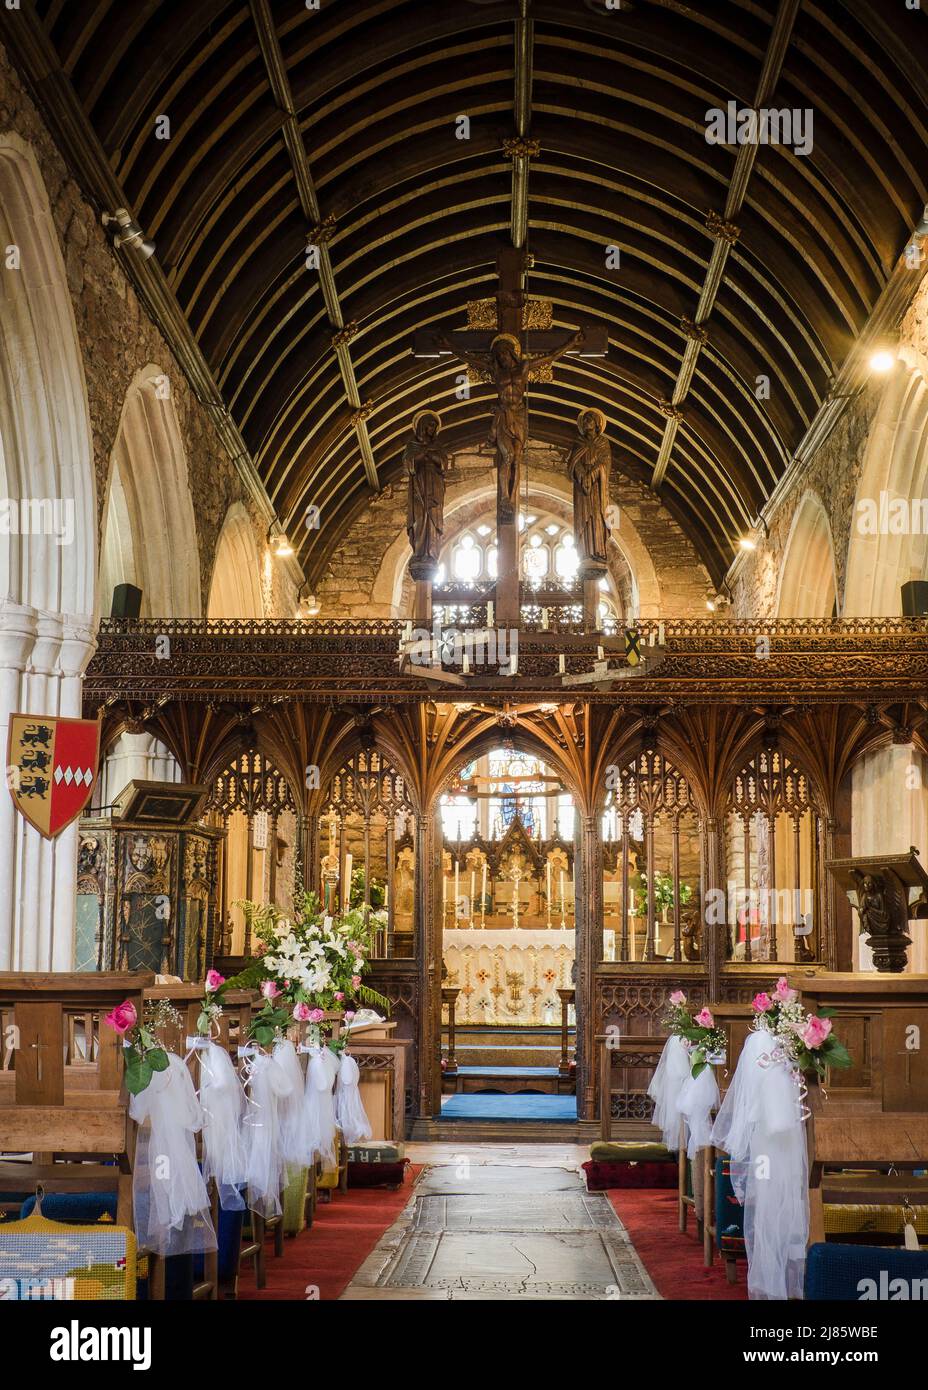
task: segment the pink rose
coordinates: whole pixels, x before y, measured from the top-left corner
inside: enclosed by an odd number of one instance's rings
[[[709,1028],[714,1028],[714,1018],[710,1010],[705,1006],[695,1017],[695,1023],[702,1027]]]
[[[772,1002],[769,995],[764,992],[760,992],[753,997],[752,1006],[754,1010],[761,1013],[766,1012],[772,1007]]]
[[[798,997],[798,991],[790,988],[786,978],[787,977],[783,976],[778,979],[775,990],[776,998],[780,1003],[790,1003]]]
[[[304,1002],[298,1002],[293,1009],[293,1018],[299,1021],[307,1021],[311,1019],[311,1012],[309,1006]]]
[[[807,1026],[801,1036],[803,1042],[809,1050],[816,1050],[820,1048],[829,1035],[832,1029],[832,1020],[813,1015],[809,1018]]]
[[[221,985],[225,983],[226,977],[222,976],[217,970],[211,968],[206,975],[205,988],[207,992],[214,992],[219,989]]]
[[[307,1016],[309,1021],[315,1024],[322,1022],[324,1018],[324,1010],[317,1007],[310,1011]]]
[[[350,1022],[354,1019],[356,1015],[355,1011],[346,1011],[345,1016],[345,1021]]]
[[[337,991],[334,996],[335,1000],[339,1002],[343,1001],[345,997],[344,993],[341,991]]]
[[[361,983],[361,975],[352,975],[351,982],[352,988],[356,989],[360,987]]]
[[[105,1017],[105,1022],[120,1035],[124,1035],[127,1031],[136,1025],[138,1018],[136,1009],[131,1001],[127,1000],[113,1009],[111,1013]]]
[[[260,991],[263,997],[267,1000],[272,1000],[278,997],[281,992],[275,981],[271,980],[266,980],[261,984]]]
[[[671,1006],[678,1007],[682,1007],[686,1002],[686,994],[681,990],[677,990],[669,995],[669,1002]]]

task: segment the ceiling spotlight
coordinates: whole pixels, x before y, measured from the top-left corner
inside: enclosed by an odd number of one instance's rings
[[[738,543],[741,550],[747,552],[752,552],[756,550],[756,543],[754,539],[748,536],[740,538]]]
[[[306,592],[308,581],[300,587],[298,594],[298,603],[300,616],[307,619],[316,617],[320,613],[321,605],[317,597],[313,594]]]
[[[888,349],[884,348],[876,350],[870,357],[868,365],[871,371],[880,374],[884,374],[892,370],[896,361],[896,355]]]
[[[130,247],[145,259],[149,259],[156,252],[156,245],[154,241],[145,237],[141,227],[131,216],[126,208],[118,208],[113,215],[105,212],[102,216],[103,225],[107,227],[115,226],[117,228],[112,243],[117,250],[125,246]]]

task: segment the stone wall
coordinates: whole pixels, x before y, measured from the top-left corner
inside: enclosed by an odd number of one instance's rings
[[[740,563],[732,588],[734,617],[775,618],[779,576],[796,510],[808,490],[819,495],[829,518],[834,546],[839,615],[843,612],[851,531],[855,513],[855,500],[870,435],[889,377],[873,376],[857,399],[850,402],[835,428],[797,478],[770,521],[770,535],[755,552]],[[928,364],[928,280],[923,280],[899,326],[899,355],[908,363]]]
[[[173,402],[183,442],[197,529],[202,606],[205,610],[217,540],[228,506],[241,498],[253,517],[260,554],[265,550],[267,529],[204,409],[200,405],[162,335],[147,314],[110,245],[98,214],[82,195],[41,116],[14,69],[5,50],[0,45],[0,132],[12,131],[31,147],[44,182],[63,256],[83,360],[93,437],[97,495],[99,541],[110,465],[127,389],[138,371],[151,363],[161,368],[170,379]],[[291,615],[294,606],[290,586],[278,569],[273,582],[273,613]]]
[[[617,506],[616,548],[612,568],[618,595],[627,591],[627,567],[633,571],[640,589],[641,616],[704,616],[709,577],[689,540],[656,495],[625,476],[614,465],[610,495]],[[355,522],[333,552],[315,589],[322,616],[396,617],[409,615],[410,584],[403,577],[411,553],[405,537],[407,493],[405,481],[388,484]],[[478,516],[494,506],[495,482],[491,449],[487,445],[457,451],[447,478],[444,539],[446,544]],[[526,448],[529,505],[534,509],[545,509],[569,523],[571,515],[571,486],[566,472],[566,450],[534,440]]]

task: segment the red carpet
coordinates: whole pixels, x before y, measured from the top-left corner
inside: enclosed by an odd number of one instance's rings
[[[238,1298],[245,1300],[307,1300],[307,1286],[317,1286],[320,1300],[336,1300],[385,1232],[397,1218],[410,1199],[413,1183],[423,1168],[411,1164],[407,1167],[405,1184],[395,1191],[377,1188],[351,1189],[345,1194],[335,1192],[332,1202],[318,1204],[312,1228],[284,1241],[284,1254],[280,1259],[273,1256],[273,1237],[269,1237],[266,1246],[267,1286],[262,1290],[256,1290],[252,1261],[246,1261],[241,1272]]]
[[[660,1189],[613,1189],[606,1194],[627,1230],[637,1253],[662,1297],[673,1300],[747,1300],[746,1263],[742,1260],[737,1262],[738,1283],[732,1286],[727,1283],[723,1261],[717,1256],[710,1269],[703,1265],[702,1242],[695,1238],[695,1219],[690,1211],[687,1235],[678,1231],[677,1193]]]

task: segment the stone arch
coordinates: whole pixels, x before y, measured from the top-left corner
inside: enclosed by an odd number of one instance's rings
[[[80,347],[60,248],[46,192],[34,153],[15,133],[0,134],[0,252],[6,265],[0,277],[0,485],[8,512],[0,546],[0,737],[6,747],[9,716],[18,709],[72,717],[81,713],[81,675],[92,652],[96,566],[96,504],[92,436]],[[70,970],[73,956],[77,827],[73,824],[54,841],[46,841],[17,814],[9,796],[0,797],[0,874],[8,888],[0,900],[0,970]]]
[[[616,592],[630,589],[633,612],[628,616],[657,617],[661,612],[661,589],[652,557],[626,510],[621,510],[619,527],[612,529],[611,566]],[[391,617],[406,616],[403,593],[411,550],[405,532],[401,532],[385,550],[372,591],[372,603],[377,614],[388,609]],[[445,502],[445,541],[465,525],[474,509],[484,510],[495,505],[496,487],[489,458],[480,482],[470,473],[457,482],[449,481]],[[551,506],[552,510],[569,520],[572,512],[572,489],[564,473],[534,464],[531,471],[531,495],[533,502]]]
[[[819,495],[808,490],[802,497],[794,514],[779,575],[777,605],[777,617],[782,618],[830,618],[837,608],[837,574],[831,528],[826,510]]]
[[[217,545],[208,601],[207,616],[210,620],[261,619],[266,616],[261,581],[261,563],[252,522],[243,503],[237,502],[230,507],[224,520]]]
[[[126,393],[111,462],[103,526],[100,571],[100,611],[107,617],[113,589],[118,583],[131,583],[142,589],[142,616],[154,618],[199,618],[201,611],[198,541],[184,447],[172,399],[169,376],[155,364],[149,364],[136,374]]]
[[[844,611],[846,617],[896,616],[901,613],[901,585],[911,579],[928,579],[928,366],[915,352],[900,353],[901,359],[888,383],[870,432],[851,519]],[[896,530],[896,517],[909,524]]]

